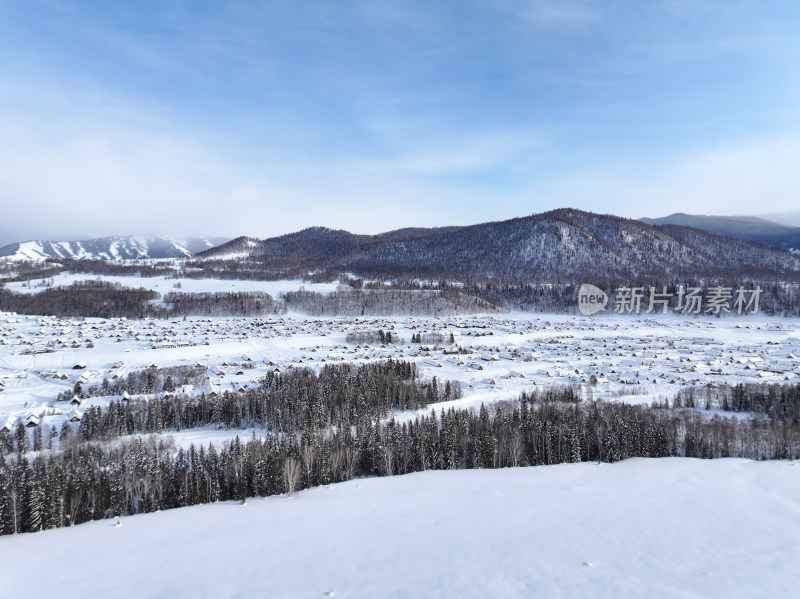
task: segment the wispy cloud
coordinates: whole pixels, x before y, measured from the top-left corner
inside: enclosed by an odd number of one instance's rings
[[[719,212],[782,211],[794,203],[797,184],[790,158],[800,148],[792,132],[800,130],[800,67],[796,63],[800,9],[792,3],[633,3],[534,0],[530,2],[361,2],[324,4],[301,0],[260,4],[244,2],[136,7],[0,3],[0,194],[7,206],[3,221],[21,237],[158,231],[183,234],[269,235],[318,224],[372,233],[408,225],[464,224],[525,214],[566,205],[638,217],[646,210]]]

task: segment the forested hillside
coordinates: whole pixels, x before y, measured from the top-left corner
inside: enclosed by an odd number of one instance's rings
[[[608,280],[655,278],[718,277],[722,276],[774,280],[797,280],[800,275],[800,259],[786,252],[682,226],[652,226],[638,221],[568,209],[563,209],[506,221],[443,229],[413,229],[373,236],[358,235],[318,227],[259,242],[238,240],[199,254],[198,258],[207,259],[238,253],[241,259],[268,270],[295,269],[331,270],[354,273],[364,277],[418,277],[432,279],[512,280],[533,283],[573,283],[600,276]]]

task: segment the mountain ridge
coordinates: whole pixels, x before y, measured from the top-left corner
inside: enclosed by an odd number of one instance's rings
[[[9,261],[43,261],[51,258],[58,259],[83,260],[87,259],[116,260],[174,258],[185,258],[226,241],[227,238],[216,237],[208,238],[173,238],[157,235],[134,235],[132,236],[112,236],[76,241],[57,241],[35,240],[13,243],[0,248],[0,258]]]
[[[654,226],[671,225],[689,226],[716,234],[745,240],[781,249],[800,253],[800,227],[796,227],[782,224],[760,217],[738,217],[703,215],[692,215],[684,213],[675,213],[665,217],[655,218],[642,218],[641,221]]]
[[[617,279],[701,276],[764,277],[779,279],[800,274],[800,259],[784,251],[682,225],[652,225],[641,221],[565,208],[507,220],[457,227],[430,229],[409,228],[376,235],[361,235],[319,227],[261,240],[249,239],[245,249],[240,239],[197,254],[196,259],[213,260],[229,254],[234,247],[246,250],[238,255],[239,260],[255,262],[262,268],[278,270],[284,269],[331,270],[354,273],[360,276],[393,276],[468,279],[474,277],[504,279],[523,279],[541,282],[570,282],[593,275]]]
[[[158,236],[107,237],[79,242],[25,242],[0,249],[7,260],[84,259],[121,260],[163,258],[184,258],[227,277],[226,271],[271,273],[270,277],[328,272],[330,277],[349,274],[366,279],[490,281],[509,283],[577,283],[590,280],[625,281],[706,278],[748,280],[800,280],[800,256],[752,240],[727,236],[683,223],[698,223],[692,215],[673,215],[675,223],[652,224],[639,220],[564,208],[510,219],[469,225],[429,228],[409,227],[371,235],[318,226],[266,239],[244,236],[226,241],[218,238],[179,240]],[[731,217],[728,222],[749,232],[760,226],[769,232],[794,230],[760,219]]]

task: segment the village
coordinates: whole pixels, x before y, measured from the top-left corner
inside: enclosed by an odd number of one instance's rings
[[[800,377],[800,324],[788,319],[663,317],[538,315],[520,312],[501,315],[473,315],[442,318],[360,317],[312,318],[296,313],[259,318],[111,319],[66,319],[0,313],[0,430],[12,430],[21,419],[27,427],[60,427],[64,421],[79,422],[87,407],[130,398],[130,394],[99,395],[87,392],[141,370],[191,366],[194,383],[159,392],[192,395],[240,392],[258,385],[265,375],[295,368],[319,369],[330,363],[402,360],[415,362],[424,376],[459,382],[463,396],[434,408],[473,407],[518,398],[521,392],[535,386],[576,385],[586,398],[647,404],[672,400],[679,389],[741,383],[798,383]],[[156,395],[142,394],[134,397],[145,399]]]

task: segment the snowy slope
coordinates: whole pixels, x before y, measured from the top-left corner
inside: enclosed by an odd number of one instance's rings
[[[198,239],[200,238],[174,239],[153,235],[145,236],[118,236],[76,241],[59,241],[55,242],[38,240],[16,243],[0,248],[0,258],[13,261],[24,260],[44,260],[49,258],[64,259],[121,259],[176,258],[188,257],[197,252],[206,250],[224,242],[225,238]]]
[[[250,500],[246,506],[230,503],[193,507],[122,519],[122,527],[109,520],[34,534],[0,537],[0,596],[51,597],[55,590],[60,597],[566,597],[624,597],[673,598],[792,597],[800,586],[800,469],[792,462],[709,461],[676,459],[635,459],[611,465],[581,464],[483,471],[436,471],[391,478],[361,480],[302,492],[294,498],[278,497]]]

